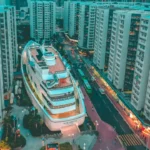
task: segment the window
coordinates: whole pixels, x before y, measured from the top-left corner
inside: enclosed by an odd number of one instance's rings
[[[137,106],[137,102],[135,101],[133,101],[134,105]]]
[[[37,89],[37,86],[35,82],[34,84]]]

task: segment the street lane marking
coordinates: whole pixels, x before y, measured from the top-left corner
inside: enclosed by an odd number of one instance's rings
[[[130,146],[143,145],[139,138],[134,134],[123,134],[125,135],[120,135],[118,136],[120,140],[124,143],[125,146]]]
[[[113,116],[118,123],[118,120],[113,114]]]
[[[103,101],[105,104],[106,106],[106,103],[107,102]]]
[[[108,108],[110,112],[112,112],[110,108],[107,106],[107,108]]]
[[[123,129],[121,125],[120,124],[121,129],[125,132],[125,130]]]

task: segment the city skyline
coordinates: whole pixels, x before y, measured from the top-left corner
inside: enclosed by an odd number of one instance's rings
[[[1,0],[0,3],[0,98],[0,122],[6,122],[0,128],[8,129],[1,133],[6,138],[8,134],[12,134],[16,145],[17,140],[20,136],[20,125],[25,137],[25,128],[27,128],[31,134],[41,136],[43,132],[54,132],[60,141],[65,137],[69,137],[71,146],[75,149],[79,146],[84,149],[96,150],[101,149],[123,150],[126,148],[129,150],[144,150],[146,146],[150,148],[150,78],[150,10],[150,1],[123,1],[119,2],[113,1],[69,1],[31,0],[26,1],[12,0]],[[87,137],[91,134],[94,136],[92,142],[84,142],[84,138],[78,141],[77,136],[82,137],[84,132]],[[46,140],[42,138],[42,146],[48,147]],[[9,146],[13,146],[9,138],[7,142]],[[7,125],[7,117],[10,122],[10,126]],[[101,127],[105,128],[107,132],[103,132]],[[30,143],[26,135],[27,145]],[[22,113],[16,113],[22,108]],[[10,133],[6,132],[8,130],[15,131]],[[9,109],[13,109],[9,114]]]

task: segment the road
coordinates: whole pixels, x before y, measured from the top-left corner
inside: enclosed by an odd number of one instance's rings
[[[103,95],[99,92],[99,88],[96,82],[95,81],[93,82],[92,83],[91,78],[83,64],[82,65],[80,64],[82,70],[84,71],[85,75],[92,87],[92,94],[89,94],[89,96],[97,112],[102,120],[107,123],[111,125],[116,131],[119,135],[128,134],[133,134],[132,130],[131,130],[127,124],[123,119],[122,117],[114,107],[106,96],[107,95]],[[79,75],[77,70],[79,66],[74,64],[74,66],[72,70],[72,72],[76,79],[77,79],[81,82],[79,83],[82,84],[82,80]],[[143,146],[128,146],[128,150],[145,150],[145,147]]]
[[[131,134],[132,132],[128,126],[118,112],[111,103],[108,99],[105,94],[103,95],[99,92],[99,88],[96,82],[94,81],[93,83],[91,80],[90,84],[92,85],[93,89],[93,91],[91,95],[89,95],[95,107],[98,112],[98,113],[102,119],[104,121],[113,126],[119,135],[124,134]],[[87,78],[90,80],[91,77],[90,76],[85,67],[82,67],[82,69],[84,72]]]

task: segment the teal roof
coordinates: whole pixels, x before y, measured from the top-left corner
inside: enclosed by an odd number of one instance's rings
[[[150,19],[150,15],[146,16],[145,16],[142,18]]]

